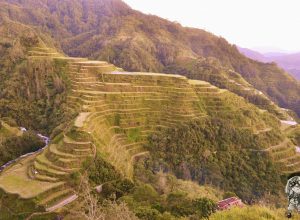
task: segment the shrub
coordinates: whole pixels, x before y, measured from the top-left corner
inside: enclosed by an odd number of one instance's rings
[[[118,199],[123,196],[127,194],[133,189],[134,185],[130,180],[126,179],[121,179],[123,180],[118,180],[109,182],[104,184],[102,187],[102,195],[106,198],[112,197]]]
[[[107,162],[97,153],[95,158],[90,158],[85,161],[83,165],[83,170],[87,172],[88,177],[90,181],[96,185],[99,185],[104,183],[110,181],[116,180],[121,178],[120,174],[118,173],[112,165]]]
[[[22,136],[18,136],[10,137],[6,139],[5,140],[0,147],[0,161],[1,163],[5,163],[11,160],[15,159],[24,154],[36,151],[45,145],[44,141],[40,138],[34,133],[30,131],[29,132],[25,132]]]
[[[215,203],[211,200],[206,198],[200,198],[193,201],[193,206],[196,210],[197,215],[202,218],[207,218],[216,211],[216,207],[217,207]]]
[[[138,207],[135,211],[136,216],[143,220],[158,220],[158,219],[160,215],[160,214],[157,210],[150,207],[146,207],[148,206],[144,207]]]
[[[133,196],[134,199],[139,202],[144,202],[148,204],[152,204],[158,201],[159,199],[159,195],[153,187],[149,184],[142,184],[134,189]]]
[[[178,217],[183,216],[189,216],[193,214],[194,214],[194,210],[192,202],[192,200],[188,199],[185,193],[179,192],[173,192],[175,193],[170,193],[167,198],[167,210],[173,215]]]

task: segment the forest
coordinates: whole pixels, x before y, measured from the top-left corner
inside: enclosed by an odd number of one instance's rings
[[[151,152],[152,158],[149,162],[148,166],[155,170],[161,170],[174,173],[178,178],[194,180],[201,184],[207,184],[212,185],[220,189],[233,192],[245,201],[250,202],[262,199],[269,194],[279,196],[282,192],[283,186],[279,176],[274,174],[278,172],[278,168],[272,161],[266,152],[253,151],[261,149],[268,141],[272,140],[272,136],[262,139],[245,129],[234,128],[225,120],[215,118],[201,121],[195,121],[162,131],[149,137],[149,144],[146,148]]]

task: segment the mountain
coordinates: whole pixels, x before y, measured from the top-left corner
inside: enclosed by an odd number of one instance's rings
[[[9,0],[1,2],[2,18],[3,22],[10,20],[32,26],[37,30],[52,37],[56,44],[68,55],[87,57],[108,61],[129,71],[140,71],[167,72],[169,66],[179,66],[183,63],[189,63],[191,66],[183,71],[188,73],[192,70],[197,68],[197,63],[206,59],[215,58],[219,64],[229,70],[224,73],[230,78],[230,71],[234,71],[257,89],[282,107],[289,108],[300,114],[299,101],[300,85],[293,78],[273,64],[265,64],[253,61],[240,54],[236,47],[230,44],[224,39],[202,30],[191,28],[186,28],[155,16],[146,15],[132,9],[120,0],[84,0],[72,1],[66,0],[62,1],[54,0],[50,2],[45,0],[32,1],[28,0],[19,1],[15,0]],[[216,77],[208,80],[215,85],[221,84],[225,88],[232,89],[224,81],[222,76],[218,81]],[[202,73],[197,72],[197,79],[207,79]],[[215,68],[206,62],[206,66],[213,72]],[[248,100],[253,101],[255,99],[263,99],[257,96]],[[246,93],[245,98],[251,96]]]
[[[275,65],[256,62],[240,54],[235,46],[228,44],[226,40],[198,29],[186,28],[155,16],[149,16],[133,10],[120,0],[0,0],[0,137],[3,144],[0,148],[0,158],[11,161],[0,174],[0,220],[31,219],[132,219],[197,219],[208,218],[216,210],[216,202],[229,196],[238,196],[246,205],[258,201],[273,206],[282,207],[286,204],[283,190],[286,178],[300,172],[299,155],[294,149],[299,142],[299,126],[292,120],[293,112],[281,109],[275,101],[298,112],[299,84]],[[46,134],[51,140],[49,145],[35,153],[19,156],[28,152],[31,143],[35,143],[33,137],[27,137],[10,139],[8,130],[18,130],[19,125]],[[272,217],[275,211],[255,207],[250,209]],[[10,153],[10,158],[2,157]],[[217,219],[223,218],[223,212]]]
[[[235,193],[246,202],[256,199],[268,199],[268,196],[277,196],[279,204],[283,201],[280,191],[283,186],[279,174],[283,176],[296,172],[300,169],[299,165],[293,161],[299,157],[294,151],[293,138],[289,138],[281,128],[281,123],[274,115],[251,104],[241,97],[227,90],[218,88],[205,81],[191,80],[184,76],[171,74],[136,72],[127,72],[113,65],[103,61],[94,61],[83,58],[68,57],[49,47],[36,35],[26,33],[17,45],[25,50],[21,62],[13,63],[13,77],[6,79],[5,91],[12,89],[14,96],[4,96],[8,105],[8,112],[19,111],[11,108],[15,105],[22,109],[26,109],[37,118],[34,126],[40,128],[44,119],[49,123],[47,127],[51,132],[51,143],[43,150],[15,161],[0,173],[0,185],[1,211],[0,219],[26,219],[36,213],[45,219],[71,215],[70,219],[74,219],[73,213],[77,213],[93,204],[81,202],[92,198],[81,191],[83,177],[92,185],[88,187],[88,192],[95,187],[99,189],[102,198],[108,199],[114,196],[119,202],[124,201],[140,219],[161,218],[169,212],[172,218],[196,215],[199,219],[207,214],[198,212],[201,207],[211,214],[221,193],[219,189]],[[4,53],[6,58],[15,50],[13,45]],[[17,92],[24,88],[34,95],[23,95]],[[21,113],[18,122],[27,121]],[[198,183],[191,188],[192,180]],[[120,215],[119,211],[114,209],[113,213]],[[36,105],[28,105],[29,100]],[[9,210],[14,210],[13,218]],[[177,186],[181,185],[180,190],[175,190]],[[183,186],[180,179],[185,180]],[[59,211],[64,205],[66,209]],[[2,115],[5,109],[1,107]],[[236,178],[226,178],[232,175]],[[30,76],[33,80],[27,81]]]
[[[250,58],[254,60],[256,60],[262,62],[268,62],[267,59],[267,57],[263,54],[259,52],[245,48],[238,47],[238,49],[241,53]]]
[[[288,72],[292,74],[295,78],[299,80],[300,78],[300,53],[293,53],[295,54],[290,54],[278,55],[274,56],[267,55],[267,58],[271,61],[275,62],[284,69]]]
[[[262,54],[258,52],[248,49],[238,47],[239,51],[246,56],[254,60],[256,60],[262,62],[274,62],[278,64],[278,65],[297,79],[300,80],[300,53],[286,54],[288,53],[266,53]]]

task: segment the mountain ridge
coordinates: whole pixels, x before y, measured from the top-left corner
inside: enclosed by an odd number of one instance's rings
[[[58,130],[52,133],[53,139],[48,147],[42,152],[9,167],[0,175],[0,193],[8,196],[17,195],[21,198],[26,198],[28,203],[22,200],[17,200],[24,203],[17,211],[21,213],[30,208],[32,201],[39,207],[31,210],[43,210],[48,207],[55,207],[67,198],[74,197],[74,186],[70,177],[79,170],[81,161],[89,161],[89,157],[93,161],[98,154],[104,155],[105,160],[109,161],[109,175],[116,173],[123,173],[125,177],[132,178],[134,160],[148,154],[144,146],[147,142],[147,137],[152,134],[152,140],[157,140],[159,132],[162,136],[165,129],[180,126],[188,126],[188,121],[193,120],[195,125],[198,123],[202,126],[208,124],[200,120],[204,118],[212,118],[211,126],[215,120],[220,119],[220,124],[211,130],[216,131],[230,122],[231,129],[238,127],[240,133],[249,138],[248,132],[255,143],[249,142],[249,147],[261,148],[281,141],[283,135],[277,127],[281,125],[278,119],[266,111],[262,111],[242,98],[226,90],[218,88],[204,81],[190,80],[184,76],[178,75],[151,73],[125,72],[106,62],[92,61],[82,58],[76,58],[66,57],[51,48],[47,48],[41,44],[32,44],[26,52],[29,67],[39,67],[59,64],[64,66],[65,72],[61,72],[61,76],[68,75],[64,79],[65,83],[70,82],[67,91],[67,108],[63,111],[74,111],[78,113],[71,118],[67,124],[61,124]],[[282,172],[294,172],[285,164],[275,164],[268,155],[262,155],[272,164],[264,172],[275,170]],[[288,156],[292,156],[292,146],[284,146],[284,150],[288,150]],[[236,150],[228,151],[229,155],[240,150],[238,146]],[[244,195],[240,192],[241,196],[250,199],[252,195]],[[269,177],[279,184],[278,176],[273,178]],[[253,153],[245,148],[246,156]],[[219,170],[217,178],[222,178],[222,174]],[[252,196],[263,196],[262,191],[258,194]],[[4,203],[10,208],[13,204]],[[224,133],[227,129],[223,128],[220,132]],[[220,153],[224,146],[220,145]],[[226,147],[236,147],[230,144]],[[278,158],[286,158],[285,155]],[[192,131],[194,126],[190,125]],[[244,137],[239,139],[244,141]],[[299,169],[297,165],[294,169]],[[212,145],[212,149],[216,147]]]
[[[300,115],[299,102],[300,85],[280,69],[274,65],[255,62],[240,54],[235,46],[229,44],[225,39],[216,37],[212,34],[196,28],[185,28],[178,24],[160,18],[156,16],[146,15],[132,9],[123,2],[118,0],[110,1],[97,0],[75,1],[55,1],[21,1],[6,1],[11,5],[18,5],[19,14],[25,14],[22,19],[14,13],[15,6],[9,9],[9,18],[19,22],[34,25],[36,29],[42,30],[50,34],[67,55],[89,57],[94,59],[105,60],[130,71],[141,71],[162,72],[170,65],[176,64],[178,59],[185,58],[194,59],[214,57],[224,66],[232,69],[243,77],[257,89],[261,91],[276,103],[283,107],[292,109]],[[39,10],[34,6],[40,2],[42,6]],[[31,14],[27,12],[35,7]],[[277,81],[269,81],[270,77]]]
[[[72,220],[78,218],[78,211],[86,215],[91,204],[84,202],[85,194],[81,189],[83,181],[87,181],[87,192],[90,199],[90,190],[96,188],[100,198],[95,197],[96,205],[102,199],[122,201],[122,211],[128,207],[139,219],[182,219],[188,216],[197,219],[210,216],[215,208],[215,204],[222,196],[235,194],[248,204],[254,200],[281,207],[285,204],[283,190],[287,176],[300,171],[299,155],[294,150],[299,141],[299,125],[284,123],[280,120],[294,120],[275,103],[280,101],[297,111],[298,94],[297,83],[274,64],[264,64],[249,59],[239,53],[234,45],[229,45],[226,40],[201,30],[181,26],[155,16],[148,16],[133,10],[119,0],[11,0],[1,1],[0,6],[0,117],[15,118],[18,125],[44,132],[50,136],[51,142],[44,150],[11,164],[0,175],[0,219],[26,219],[36,214],[45,220],[62,216]],[[51,213],[47,212],[61,207],[67,200],[73,203]],[[117,206],[111,213],[120,214]],[[105,212],[106,207],[94,207]],[[73,54],[78,57],[71,57],[67,54]]]
[[[300,52],[296,53],[275,53],[277,52],[269,53],[260,53],[256,51],[245,48],[240,48],[239,46],[238,50],[246,56],[254,60],[255,60],[266,63],[269,62],[276,62],[279,66],[292,75],[295,79],[300,80],[300,64],[299,66],[300,60]]]

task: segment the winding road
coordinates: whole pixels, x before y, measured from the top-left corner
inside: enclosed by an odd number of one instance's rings
[[[6,168],[14,163],[19,162],[17,161],[21,161],[20,160],[32,155],[43,151],[48,145],[50,141],[50,138],[38,133],[37,136],[38,136],[45,142],[45,146],[34,152],[32,152],[22,155],[19,157],[15,159],[8,162],[0,167],[0,173]],[[27,129],[22,127],[20,127],[21,132],[27,132]]]

